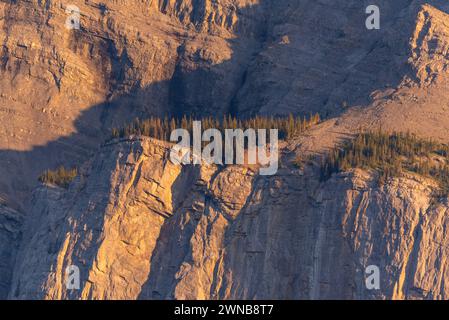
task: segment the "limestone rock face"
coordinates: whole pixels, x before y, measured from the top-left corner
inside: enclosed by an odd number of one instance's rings
[[[21,230],[23,222],[23,215],[20,213],[0,204],[0,299],[5,299],[8,295],[10,289],[15,260],[19,247],[21,239]]]
[[[321,154],[360,128],[409,131],[447,143],[449,128],[449,25],[447,0],[377,0],[381,13],[381,30],[366,30],[365,25],[367,1],[353,0],[135,0],[95,1],[5,0],[0,2],[0,231],[0,298],[23,299],[283,299],[365,298],[370,299],[448,299],[447,230],[448,200],[434,198],[435,184],[416,175],[393,179],[380,188],[373,173],[356,170],[321,183],[312,167],[301,172],[290,163],[294,151]],[[168,160],[169,145],[150,139],[115,140],[101,146],[113,126],[120,126],[136,117],[190,114],[203,115],[308,114],[314,111],[331,118],[285,147],[278,174],[264,178],[248,167],[176,166]],[[80,175],[67,190],[37,185],[37,178],[44,169],[83,164]],[[373,264],[380,269],[380,290],[366,290],[365,269]],[[80,271],[81,289],[67,290],[66,269],[75,265]],[[69,4],[80,10],[80,29],[66,28],[70,20]]]
[[[0,196],[12,206],[24,210],[24,201],[39,174],[44,170],[62,164],[77,164],[87,159],[92,151],[109,135],[111,126],[121,126],[136,117],[184,113],[201,113],[205,115],[228,112],[231,101],[241,81],[245,66],[259,45],[261,25],[264,19],[263,7],[255,6],[255,0],[141,1],[43,1],[1,1],[0,6],[0,115],[0,153]],[[69,29],[65,26],[71,17],[66,11],[74,6],[80,11],[80,29]]]
[[[63,1],[20,0],[0,2],[0,120],[3,125],[0,129],[0,195],[11,207],[24,211],[26,202],[38,176],[43,170],[63,164],[69,165],[82,163],[104,139],[112,126],[120,126],[138,116],[181,114],[217,115],[231,113],[244,116],[252,114],[307,114],[318,111],[324,116],[337,116],[348,111],[348,107],[361,106],[374,108],[366,123],[378,121],[406,127],[424,133],[432,129],[432,136],[445,134],[449,123],[447,112],[442,112],[440,107],[448,104],[446,90],[448,83],[447,52],[448,34],[446,1],[377,1],[381,14],[381,30],[367,30],[365,26],[367,4],[358,0],[286,1],[262,0],[195,0]],[[80,29],[67,29],[71,16],[66,11],[74,6],[80,10]]]
[[[447,270],[448,240],[445,230],[449,221],[447,200],[434,202],[432,194],[436,187],[432,182],[416,176],[394,179],[380,188],[371,173],[358,170],[336,176],[325,183],[320,183],[311,171],[300,172],[286,162],[273,177],[264,177],[246,167],[176,166],[168,160],[169,145],[150,139],[133,139],[112,142],[102,148],[67,191],[42,187],[34,192],[33,208],[24,231],[25,236],[17,261],[9,297],[13,299],[276,299],[413,299],[449,299]],[[371,265],[379,266],[380,274],[380,290],[369,291],[365,285],[365,268]],[[77,290],[66,290],[66,268],[72,264],[80,268],[81,288]]]

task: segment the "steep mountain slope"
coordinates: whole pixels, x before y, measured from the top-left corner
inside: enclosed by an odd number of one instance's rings
[[[92,150],[102,141],[111,126],[121,124],[138,116],[197,111],[205,113],[226,112],[244,71],[244,66],[258,47],[264,17],[261,7],[248,0],[222,1],[116,1],[105,3],[94,1],[1,1],[0,6],[1,80],[0,119],[4,125],[0,131],[1,165],[0,197],[13,206],[20,207],[40,172],[61,163],[76,164],[87,158]],[[65,24],[69,16],[65,10],[69,4],[78,6],[81,13],[81,30],[68,30]]]
[[[0,130],[0,200],[15,208],[25,210],[24,202],[42,170],[62,164],[78,164],[87,159],[104,137],[109,128],[139,116],[192,113],[207,115],[229,113],[244,115],[257,113],[277,114],[318,112],[329,117],[347,113],[350,106],[377,106],[366,121],[388,121],[396,117],[407,117],[393,124],[405,122],[411,127],[424,123],[423,116],[431,121],[432,135],[439,135],[447,129],[446,94],[447,31],[446,14],[448,6],[445,1],[377,1],[381,11],[381,30],[365,29],[365,9],[369,2],[340,0],[336,1],[288,0],[282,2],[270,0],[110,1],[33,1],[1,1],[0,6],[1,77],[0,84],[0,119],[4,124]],[[66,29],[68,4],[77,6],[81,13],[80,30]]]
[[[243,298],[412,298],[449,299],[447,257],[447,198],[436,202],[433,193],[437,187],[432,181],[413,175],[395,179],[379,188],[372,172],[354,170],[321,184],[314,169],[298,170],[291,163],[296,154],[321,154],[362,127],[411,132],[447,143],[449,126],[448,64],[449,60],[449,7],[445,1],[377,1],[381,11],[381,30],[368,31],[364,24],[367,1],[260,0],[80,1],[69,1],[81,9],[81,30],[68,30],[65,26],[67,1],[1,1],[0,6],[0,122],[0,283],[0,298],[106,298],[110,299],[199,298],[216,299]],[[110,128],[139,116],[192,113],[210,115],[288,114],[318,112],[330,119],[283,147],[282,169],[273,177],[262,177],[246,167],[176,166],[167,160],[168,144],[149,139],[118,140],[100,147]],[[81,174],[68,191],[49,186],[40,186],[30,195],[38,176],[45,168],[84,163]],[[381,267],[381,290],[369,292],[364,285],[364,268],[372,264]],[[81,268],[81,291],[65,289],[65,268],[73,264]]]
[[[431,181],[415,176],[394,179],[381,188],[368,172],[356,171],[336,176],[326,183],[319,183],[312,169],[301,172],[284,159],[282,169],[273,177],[262,177],[245,167],[175,166],[167,158],[169,146],[151,139],[139,139],[111,143],[103,148],[69,191],[41,188],[35,192],[33,206],[15,271],[10,298],[85,299],[268,299],[316,299],[417,298],[448,299],[448,273],[448,202],[434,204],[432,193],[437,188]],[[376,264],[381,270],[381,290],[368,291],[365,286],[365,267]],[[81,290],[66,290],[65,270],[70,264],[80,267]]]

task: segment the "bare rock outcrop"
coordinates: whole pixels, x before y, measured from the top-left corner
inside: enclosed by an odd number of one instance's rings
[[[323,116],[336,117],[307,132],[289,147],[309,152],[322,152],[360,128],[409,131],[447,143],[449,126],[448,71],[449,30],[447,1],[380,0],[381,30],[365,29],[365,2],[357,0],[196,0],[64,1],[22,0],[0,2],[0,202],[0,251],[0,297],[42,299],[284,299],[362,298],[375,299],[448,299],[447,199],[436,199],[434,182],[414,175],[394,179],[379,187],[374,173],[354,170],[321,183],[312,167],[302,172],[290,164],[290,155],[283,157],[280,171],[272,177],[262,177],[248,167],[175,166],[167,159],[169,145],[150,139],[117,140],[97,148],[112,128],[139,116],[192,113],[201,115],[306,114],[319,111]],[[29,196],[41,171],[62,164],[69,165],[85,163],[80,175],[68,190],[41,185]],[[376,264],[381,272],[381,290],[368,291],[364,283],[366,266]],[[65,282],[66,267],[78,266],[81,277],[81,290],[67,290]],[[81,16],[80,30],[66,29],[68,3],[79,7]]]
[[[22,214],[5,206],[0,203],[0,299],[5,299],[8,295],[10,289],[16,256],[21,242],[21,230],[24,218]]]
[[[445,232],[448,221],[448,200],[434,199],[435,183],[418,176],[395,178],[380,188],[373,173],[357,170],[335,176],[325,183],[320,183],[312,169],[302,172],[286,163],[274,177],[263,177],[246,167],[175,166],[168,159],[169,145],[150,139],[135,139],[113,142],[103,147],[68,191],[41,188],[34,193],[33,206],[16,266],[9,298],[15,299],[35,298],[58,299],[321,299],[327,298],[348,299],[448,299],[447,271],[448,239]],[[368,290],[365,285],[365,268],[370,265],[378,266],[381,273],[381,290]],[[80,268],[81,290],[66,290],[65,271],[70,264]]]
[[[358,114],[350,122],[351,131],[361,122],[371,125],[398,126],[434,136],[444,136],[449,122],[447,110],[441,110],[449,103],[445,94],[448,83],[447,70],[447,4],[443,1],[378,1],[382,21],[380,30],[365,29],[366,3],[357,0],[319,1],[228,0],[150,1],[54,1],[22,0],[0,2],[0,88],[0,121],[4,124],[0,129],[0,197],[6,199],[9,206],[24,211],[30,190],[35,186],[36,178],[43,170],[63,164],[69,165],[82,163],[105,137],[112,126],[119,126],[135,117],[155,115],[194,113],[204,115],[231,113],[240,115],[259,114],[307,114],[318,111],[323,117],[352,113],[352,106],[367,107],[364,120]],[[80,11],[80,30],[66,29],[68,5],[76,5]]]
[[[259,46],[260,30],[264,20],[263,8],[251,0],[131,1],[22,1],[1,1],[0,6],[0,121],[4,124],[0,129],[0,176],[0,195],[13,207],[25,210],[24,201],[41,171],[63,164],[70,165],[84,162],[110,132],[111,127],[120,126],[136,117],[186,113],[201,113],[205,115],[228,112],[233,98],[240,85],[245,66]],[[66,29],[66,23],[71,16],[66,12],[70,4],[80,10],[80,29]]]

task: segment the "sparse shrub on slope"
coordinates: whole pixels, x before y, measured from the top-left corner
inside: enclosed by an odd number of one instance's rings
[[[445,194],[449,194],[449,147],[431,140],[421,139],[410,133],[396,133],[390,134],[380,131],[358,133],[354,139],[346,141],[340,146],[331,151],[328,156],[324,158],[321,167],[321,180],[327,180],[334,173],[346,171],[351,168],[361,168],[377,170],[380,174],[379,184],[383,184],[389,177],[397,176],[406,171],[415,173],[435,179],[441,185],[441,192]]]
[[[39,181],[43,183],[53,184],[67,189],[70,183],[78,174],[78,170],[76,168],[68,169],[67,169],[63,166],[61,166],[55,170],[47,170],[39,177]]]

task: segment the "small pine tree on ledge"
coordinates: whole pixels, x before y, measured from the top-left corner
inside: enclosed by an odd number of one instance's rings
[[[59,166],[56,170],[47,170],[38,178],[41,183],[56,185],[63,188],[67,188],[73,180],[78,174],[78,168],[67,169],[63,166]]]

